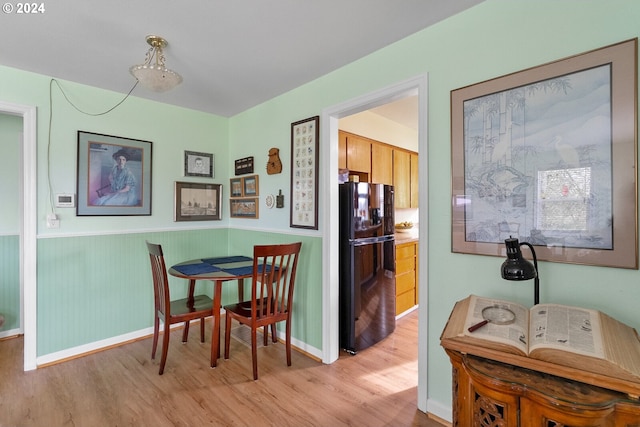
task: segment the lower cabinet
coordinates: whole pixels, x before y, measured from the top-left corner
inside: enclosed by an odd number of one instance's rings
[[[409,242],[396,245],[396,316],[412,308],[417,305],[418,299],[417,279],[418,275],[418,242]]]
[[[623,393],[527,369],[453,351],[447,350],[453,366],[453,427],[471,426],[486,427],[502,426],[525,427],[581,427],[585,426],[640,427],[640,401],[629,397]]]

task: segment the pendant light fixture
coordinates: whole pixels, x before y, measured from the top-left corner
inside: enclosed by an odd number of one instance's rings
[[[131,74],[146,88],[156,92],[164,92],[174,88],[182,82],[182,77],[174,71],[166,68],[163,50],[168,44],[164,38],[154,35],[147,35],[146,40],[151,47],[147,52],[144,63],[130,67]]]

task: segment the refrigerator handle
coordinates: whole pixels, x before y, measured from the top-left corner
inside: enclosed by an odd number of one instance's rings
[[[384,235],[384,236],[364,238],[354,239],[349,239],[349,243],[354,246],[361,246],[384,242],[395,241],[395,235]]]

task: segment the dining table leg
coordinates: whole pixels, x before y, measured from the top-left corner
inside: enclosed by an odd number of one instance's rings
[[[221,303],[222,281],[214,280],[213,314],[214,322],[212,332],[211,362],[212,368],[217,366],[217,360],[220,355],[220,325],[221,321],[220,319]]]
[[[190,278],[189,283],[188,294],[187,305],[192,308],[194,304],[194,298],[195,286],[196,280]],[[186,343],[188,339],[190,321],[185,321],[183,332],[182,343]]]
[[[238,294],[239,298],[238,301],[240,302],[244,301],[244,280],[245,279],[241,278],[237,280],[238,288]]]

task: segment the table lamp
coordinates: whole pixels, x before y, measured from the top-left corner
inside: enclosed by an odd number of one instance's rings
[[[534,303],[539,305],[539,279],[536,253],[532,245],[527,242],[519,242],[517,238],[509,237],[505,242],[507,258],[503,263],[501,267],[501,274],[503,279],[517,281],[534,279]],[[533,264],[523,258],[520,248],[521,244],[529,247],[533,257]]]

